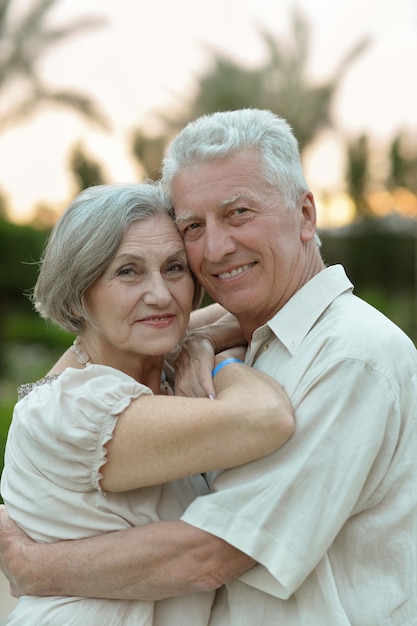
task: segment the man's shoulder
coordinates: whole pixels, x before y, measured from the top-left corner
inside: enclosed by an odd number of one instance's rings
[[[336,358],[351,358],[362,359],[370,364],[389,366],[395,360],[401,359],[404,369],[417,369],[417,350],[411,339],[392,321],[373,306],[351,293],[344,293],[334,300],[324,312],[316,325],[311,330],[307,339],[321,341],[328,350]]]

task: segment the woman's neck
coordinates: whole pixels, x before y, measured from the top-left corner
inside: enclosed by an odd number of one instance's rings
[[[100,349],[96,342],[91,342],[85,337],[81,337],[76,339],[73,345],[61,358],[53,369],[53,371],[60,370],[61,372],[68,367],[82,368],[87,367],[91,364],[97,364],[109,366],[119,370],[129,375],[139,382],[149,387],[155,395],[161,393],[161,379],[164,361],[164,356],[150,356],[131,354],[122,351],[118,352],[113,349]]]
[[[161,381],[163,365],[163,357],[149,357],[149,361],[142,363],[140,374],[138,371],[138,376],[134,376],[134,378],[151,389],[155,395],[159,395],[161,392]]]

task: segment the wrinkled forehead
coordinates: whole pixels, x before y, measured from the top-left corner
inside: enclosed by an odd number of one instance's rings
[[[173,217],[167,213],[147,217],[144,219],[137,219],[130,223],[123,235],[120,247],[128,243],[133,242],[137,245],[145,245],[160,241],[171,241],[175,242],[181,239]]]
[[[171,195],[176,220],[181,219],[186,219],[196,211],[200,216],[207,212],[208,208],[215,209],[227,208],[240,201],[250,200],[254,201],[272,190],[271,185],[266,181],[263,170],[259,166],[257,155],[252,152],[246,151],[240,154],[235,154],[225,158],[196,163],[177,172],[172,180]]]

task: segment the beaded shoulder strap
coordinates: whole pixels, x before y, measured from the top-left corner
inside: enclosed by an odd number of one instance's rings
[[[20,385],[17,390],[18,394],[18,399],[19,401],[31,392],[34,388],[43,384],[49,383],[58,378],[60,374],[56,374],[52,375],[46,376],[35,382],[27,383]]]

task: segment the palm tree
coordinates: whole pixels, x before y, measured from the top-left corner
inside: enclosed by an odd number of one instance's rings
[[[48,15],[59,0],[34,0],[26,12],[13,15],[11,10],[14,0],[0,0],[0,131],[28,117],[43,103],[65,106],[104,128],[108,126],[107,120],[91,98],[81,93],[71,90],[60,90],[52,88],[45,84],[39,75],[38,67],[41,57],[47,53],[52,46],[80,33],[100,26],[104,23],[101,19],[89,17],[80,18],[65,26],[50,26],[47,22]]]
[[[91,186],[105,184],[107,181],[107,177],[102,166],[99,162],[89,155],[85,147],[81,142],[77,142],[72,148],[69,158],[69,167],[74,179],[77,193],[78,193]]]
[[[373,216],[372,210],[367,199],[367,195],[370,181],[369,160],[369,140],[366,134],[362,134],[361,136],[349,142],[347,146],[347,154],[346,177],[348,192],[354,203],[357,219],[362,220]]]
[[[0,132],[13,124],[17,123],[33,114],[39,106],[45,103],[64,106],[81,115],[89,121],[97,124],[102,128],[108,128],[107,120],[91,98],[81,93],[71,90],[59,90],[51,88],[42,81],[38,71],[40,59],[56,44],[60,43],[72,36],[101,25],[104,21],[94,18],[81,18],[65,26],[57,27],[46,24],[49,13],[59,0],[32,0],[29,9],[22,13],[12,13],[13,0],[0,0]],[[23,238],[24,229],[7,222],[5,218],[5,197],[0,194],[0,225],[2,232],[7,234],[0,249],[0,267],[22,268],[21,260],[35,252],[30,239]],[[20,277],[8,277],[0,276],[0,375],[2,366],[1,357],[4,352],[4,321],[6,314],[12,305],[12,297],[18,291],[20,298],[23,284]],[[24,243],[23,248],[15,243],[19,241]],[[3,246],[8,240],[11,246]],[[39,253],[34,253],[36,259]],[[29,233],[33,232],[27,227]]]
[[[331,108],[336,93],[349,67],[357,57],[363,53],[370,43],[367,38],[361,39],[338,64],[330,77],[326,81],[319,83],[313,82],[308,76],[308,63],[311,56],[311,28],[306,18],[295,10],[292,16],[292,45],[282,44],[264,30],[262,34],[268,51],[268,61],[262,70],[264,89],[262,96],[262,105],[287,119],[293,128],[302,150],[312,143],[322,129],[332,127]]]
[[[311,28],[306,18],[297,11],[293,12],[291,24],[291,44],[281,42],[264,30],[260,30],[267,52],[266,62],[258,69],[250,70],[243,68],[221,54],[215,54],[211,69],[200,81],[197,92],[187,111],[188,119],[192,119],[203,113],[246,107],[252,107],[269,109],[288,120],[292,127],[302,150],[313,141],[321,130],[332,126],[331,115],[331,106],[338,88],[349,66],[365,49],[370,43],[367,39],[360,40],[347,54],[338,65],[329,79],[321,83],[313,82],[308,76],[308,62],[311,55]]]
[[[201,115],[222,110],[231,110],[246,107],[262,108],[269,109],[287,119],[291,125],[298,140],[302,151],[315,139],[320,131],[332,126],[331,107],[336,92],[350,65],[370,45],[367,39],[360,40],[346,55],[335,69],[331,77],[327,81],[320,83],[313,82],[308,76],[308,63],[311,53],[311,28],[305,17],[296,11],[292,15],[292,45],[279,41],[266,31],[260,31],[267,50],[267,57],[264,64],[254,69],[245,68],[221,53],[214,53],[211,67],[199,80],[192,99],[183,105],[183,112],[174,119],[164,114],[160,116],[165,128],[159,137],[147,140],[166,144],[168,139],[189,121]],[[137,131],[140,135],[142,152],[146,151],[143,146],[147,138],[145,132]],[[141,153],[133,151],[140,162]]]
[[[417,193],[417,152],[415,142],[413,146],[413,140],[407,142],[408,138],[406,132],[399,132],[393,139],[389,147],[389,172],[386,183],[389,189],[393,189],[402,187],[410,190],[414,193]]]

